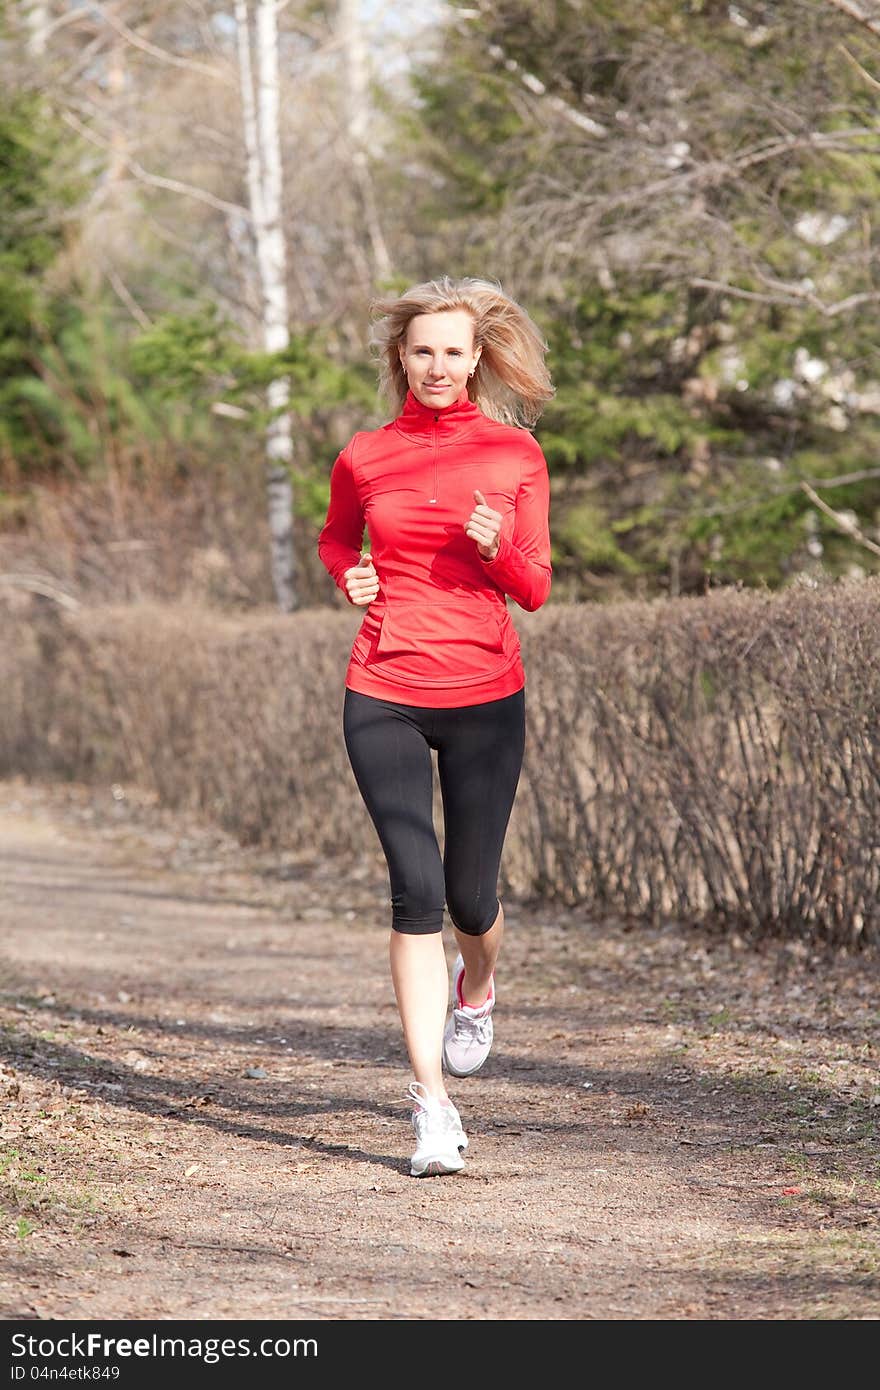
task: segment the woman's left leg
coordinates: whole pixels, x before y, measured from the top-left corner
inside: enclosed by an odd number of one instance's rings
[[[444,810],[445,838],[443,860],[447,907],[466,969],[461,989],[465,1003],[477,1006],[487,998],[503,932],[503,911],[497,896],[497,882],[503,845],[521,771],[525,742],[525,688],[510,696],[482,704],[437,711],[434,732]]]

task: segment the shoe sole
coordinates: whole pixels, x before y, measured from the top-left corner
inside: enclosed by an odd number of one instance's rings
[[[444,1066],[447,1072],[452,1075],[461,1078],[470,1076],[476,1074],[485,1064],[488,1059],[488,1055],[475,1066],[467,1070],[460,1070],[455,1068],[449,1061],[444,1051],[443,1058]]]
[[[490,1050],[476,1065],[466,1070],[457,1069],[450,1061],[447,1053],[445,1037],[442,1049],[442,1061],[445,1068],[450,1074],[459,1077],[465,1077],[476,1074],[485,1064],[489,1057],[491,1050],[490,1044]]]
[[[464,1161],[459,1157],[457,1163],[448,1156],[439,1156],[427,1160],[422,1167],[417,1168],[411,1164],[410,1176],[416,1177],[441,1176],[457,1173],[464,1167]]]
[[[466,1070],[457,1069],[450,1061],[447,1054],[446,1045],[446,1039],[444,1035],[442,1051],[442,1060],[444,1068],[450,1074],[459,1078],[462,1078],[474,1075],[484,1066],[489,1057],[491,1050],[491,1042],[490,1047],[483,1059],[474,1066]],[[454,977],[454,989],[456,985],[456,981]]]

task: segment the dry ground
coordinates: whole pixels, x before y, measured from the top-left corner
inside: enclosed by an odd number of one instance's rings
[[[878,962],[775,946],[756,949],[674,925],[661,930],[595,925],[583,914],[505,902],[509,930],[499,983],[495,1050],[482,1075],[451,1087],[472,1140],[464,1174],[443,1179],[411,1180],[408,1079],[386,963],[387,884],[379,855],[352,874],[332,862],[306,863],[241,848],[217,831],[164,811],[132,789],[34,786],[19,781],[0,784],[0,929],[2,933],[0,1195],[5,1252],[0,1257],[0,1317],[48,1319],[705,1319],[875,1318],[880,1314]]]

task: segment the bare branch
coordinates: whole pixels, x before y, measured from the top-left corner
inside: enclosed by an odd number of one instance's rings
[[[829,517],[842,532],[872,553],[880,556],[880,546],[868,539],[855,522],[843,514],[836,511],[823,501],[809,484],[802,480],[800,486],[816,507]]]
[[[231,84],[233,79],[231,73],[222,71],[191,59],[181,57],[159,47],[142,38],[115,16],[96,0],[91,0],[90,8],[94,9],[109,27],[113,28],[117,33],[133,46],[145,52],[158,60],[176,67],[182,67],[219,81]]]
[[[177,180],[154,174],[146,170],[136,161],[127,156],[121,154],[113,148],[110,142],[99,136],[67,110],[60,110],[60,117],[87,140],[100,148],[112,151],[121,164],[139,180],[149,185],[185,195],[203,203],[219,211],[236,213],[250,219],[251,215],[249,209],[241,205],[220,198],[206,190]]]
[[[173,179],[153,174],[146,170],[136,161],[124,157],[123,162],[132,174],[141,181],[153,186],[188,196],[217,210],[227,213],[231,212],[249,217],[249,210],[242,205],[220,198],[201,188]]]
[[[692,277],[688,282],[691,286],[713,290],[738,298],[761,303],[777,305],[797,305],[802,303],[803,296],[796,297],[779,294],[773,294],[747,290],[724,282],[702,277]]]
[[[880,19],[874,19],[864,13],[860,7],[852,0],[826,0],[829,4],[866,28],[876,36],[880,38]]]
[[[105,33],[99,32],[93,36],[89,43],[75,55],[74,59],[59,75],[56,90],[65,90],[75,83],[89,67],[95,55],[101,52],[110,41]]]
[[[866,481],[880,480],[880,469],[869,469],[861,470],[848,474],[821,480],[819,484],[824,488],[830,488],[844,486],[848,486]]]
[[[152,326],[152,321],[142,308],[138,304],[116,271],[105,267],[107,278],[112,287],[121,301],[141,328],[146,329]]]
[[[661,176],[649,183],[635,183],[616,194],[596,196],[586,195],[571,199],[571,207],[599,209],[603,214],[635,205],[642,208],[652,200],[669,193],[680,194],[692,188],[698,190],[720,186],[749,169],[789,155],[799,150],[816,149],[852,149],[850,141],[857,137],[880,136],[880,125],[873,127],[855,127],[847,131],[837,131],[826,133],[810,132],[806,135],[791,135],[745,152],[732,160],[712,159],[687,170]],[[560,191],[568,196],[569,190],[560,184]],[[873,152],[860,145],[859,153]]]
[[[688,282],[694,287],[712,289],[739,298],[767,304],[797,306],[805,303],[826,317],[833,317],[850,311],[866,303],[880,302],[880,292],[861,292],[831,304],[826,304],[811,291],[797,286],[780,283],[779,293],[764,293],[748,290],[722,282],[703,277],[693,277]]]
[[[81,606],[78,600],[60,588],[55,580],[38,574],[34,575],[7,572],[0,574],[0,585],[22,589],[51,599],[62,607],[72,611],[78,610]]]
[[[505,70],[513,74],[528,91],[541,99],[562,117],[585,132],[595,137],[605,137],[609,132],[606,127],[578,110],[558,95],[549,93],[545,84],[533,74],[522,68],[516,60],[507,56],[499,44],[491,44],[488,49],[490,57],[503,64]]]
[[[783,496],[805,489],[803,480],[769,488],[757,496],[749,496],[732,503],[716,504],[704,507],[658,507],[657,515],[669,518],[686,517],[690,519],[696,518],[729,516],[760,507]],[[858,471],[851,474],[813,480],[825,490],[880,479],[880,469]]]
[[[872,76],[846,47],[842,42],[838,46],[843,54],[864,80],[873,88],[880,90],[880,82]]]
[[[90,12],[78,7],[75,7],[64,12],[50,21],[44,32],[47,39],[60,29],[72,23],[81,24],[89,19]]]

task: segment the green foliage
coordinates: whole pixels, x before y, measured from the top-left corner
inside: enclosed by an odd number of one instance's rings
[[[511,105],[506,81],[490,72],[468,73],[468,101],[462,102],[462,74],[456,67],[453,52],[448,63],[430,73],[415,74],[414,83],[419,105],[419,120],[422,130],[437,131],[429,149],[432,178],[423,194],[423,217],[439,216],[447,224],[451,218],[480,215],[498,210],[503,205],[510,176],[504,162],[492,157],[493,143],[512,142],[523,133],[523,121]],[[443,131],[455,131],[456,139],[453,143],[443,138]]]
[[[412,74],[414,99],[398,103],[396,82],[378,93],[386,131],[398,125],[372,170],[384,232],[394,255],[390,290],[441,272],[500,276],[545,332],[556,391],[537,428],[554,480],[554,555],[572,593],[655,591],[673,582],[692,592],[712,583],[781,585],[801,568],[841,574],[855,563],[873,571],[878,560],[817,511],[799,485],[804,477],[875,537],[880,496],[874,477],[838,487],[834,478],[874,470],[878,442],[875,418],[853,403],[880,378],[873,293],[879,268],[874,213],[880,191],[880,160],[875,151],[876,91],[859,67],[877,73],[877,48],[869,33],[834,7],[789,0],[732,7],[719,0],[486,0],[478,6],[456,3],[433,55]],[[139,231],[139,287],[154,323],[138,332],[116,303],[57,286],[56,257],[83,184],[70,176],[72,140],[36,95],[0,95],[0,458],[15,458],[14,474],[102,469],[110,456],[162,454],[173,472],[224,456],[257,456],[270,415],[265,387],[280,375],[289,379],[296,440],[297,511],[318,522],[327,504],[329,461],[351,430],[377,423],[374,372],[351,325],[363,326],[363,285],[340,301],[344,320],[318,329],[295,322],[284,353],[250,351],[237,324],[207,295],[195,261]],[[845,218],[827,244],[803,234],[800,218],[814,213]],[[805,382],[797,364],[802,353],[827,365],[819,382]]]
[[[583,502],[568,506],[554,529],[554,563],[563,566],[570,557],[594,571],[634,575],[640,572],[641,566],[620,547],[601,510],[592,503]]]
[[[167,314],[138,336],[131,345],[131,367],[144,384],[149,384],[159,397],[207,398],[216,393],[230,370],[230,325],[222,319],[216,306],[208,303],[198,311],[187,315]]]
[[[57,314],[53,332],[33,347],[26,369],[9,375],[2,387],[6,410],[0,425],[0,439],[47,471],[64,465],[88,472],[101,468],[109,457],[126,448],[136,453],[161,436],[159,417],[154,405],[139,392],[127,368],[125,344],[111,315],[101,305],[87,306],[70,302],[63,317]]]
[[[57,166],[65,137],[61,129],[45,113],[40,95],[24,91],[0,96],[0,256],[21,275],[33,275],[45,270],[55,256],[61,241],[60,211],[74,201],[78,191],[77,181]]]
[[[281,377],[286,377],[292,387],[294,413],[305,416],[350,399],[354,391],[366,406],[369,399],[365,370],[334,362],[316,331],[294,335],[286,349],[273,353],[247,350],[237,340],[235,326],[221,315],[215,304],[206,304],[192,315],[167,314],[135,340],[131,349],[132,368],[142,382],[151,386],[161,397],[212,400],[222,394],[224,400],[247,404],[256,412],[262,410],[262,397],[267,385]]]
[[[547,334],[556,393],[537,427],[555,481],[553,527],[557,558],[570,577],[579,568],[586,594],[595,574],[616,574],[623,587],[667,584],[672,564],[685,591],[713,582],[779,585],[802,567],[843,573],[854,563],[873,571],[878,560],[815,510],[798,483],[871,470],[876,454],[875,427],[852,406],[829,427],[834,396],[821,383],[844,378],[851,396],[879,376],[874,305],[858,297],[877,280],[870,233],[880,174],[873,136],[876,95],[857,65],[876,70],[876,50],[864,30],[833,8],[783,0],[772,6],[741,6],[739,19],[722,0],[598,0],[586,8],[572,0],[489,0],[477,10],[463,1],[438,61],[420,77],[422,145],[435,205],[442,208],[445,239],[483,274],[497,257],[514,267],[520,295]],[[851,510],[869,536],[878,524],[876,479],[826,492],[831,506]],[[715,161],[711,177],[676,188],[665,155],[673,139],[684,141],[685,160]],[[828,245],[800,234],[799,218],[813,213],[849,219]],[[798,350],[827,364],[824,378],[811,385],[798,377]],[[701,272],[755,297],[741,298],[692,284]],[[809,287],[826,304],[856,296],[846,315],[829,315],[810,302]],[[643,248],[644,261],[614,264],[620,237]],[[572,209],[582,206],[585,220],[604,199],[610,211],[581,234]],[[603,138],[577,134],[581,114],[601,123]],[[695,198],[704,216],[681,223],[682,208]],[[778,383],[793,380],[796,394],[780,405]],[[661,190],[640,202],[642,182]],[[554,228],[554,207],[565,216],[564,231]]]
[[[49,287],[46,276],[63,244],[65,215],[83,191],[83,175],[73,171],[73,143],[67,131],[47,113],[41,95],[26,91],[0,93],[0,446],[14,453],[21,468],[53,466],[53,451],[59,443],[64,403],[55,399],[52,385],[42,373],[42,362],[66,331],[75,331],[79,313],[69,299]]]

